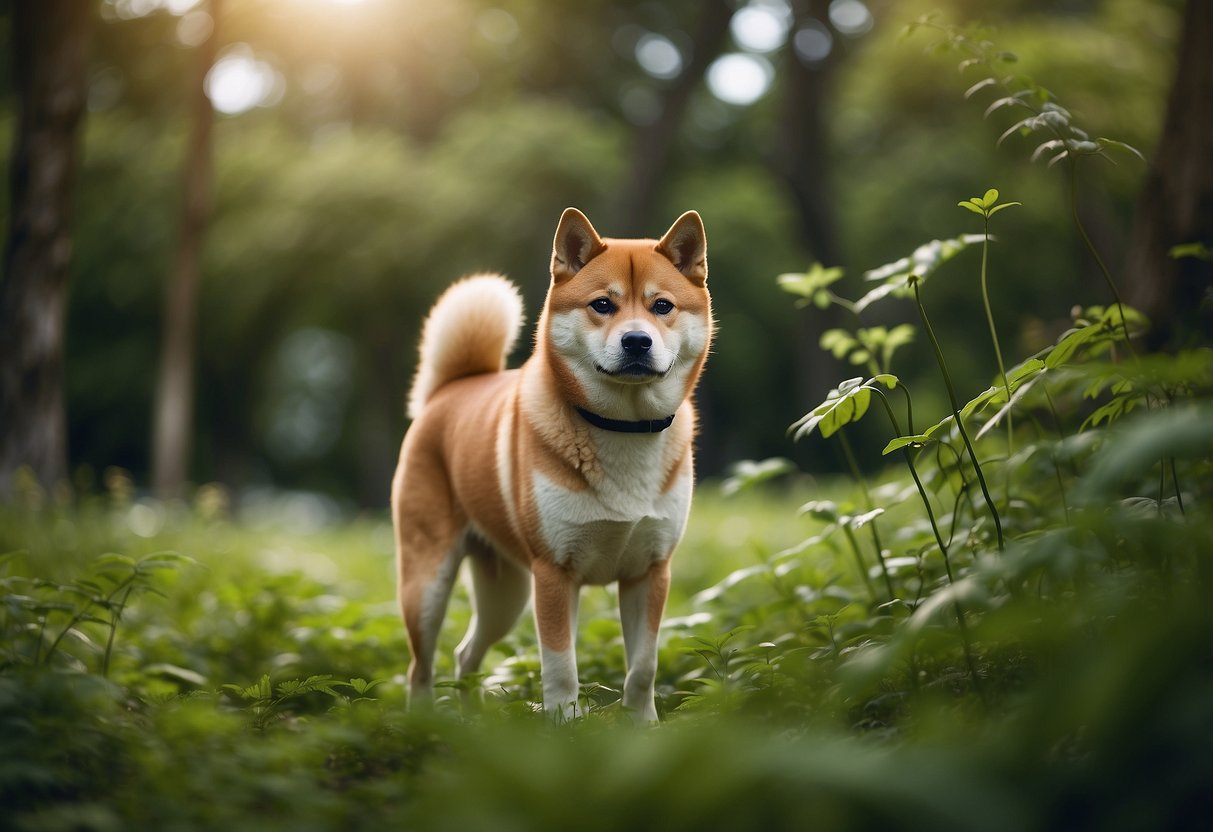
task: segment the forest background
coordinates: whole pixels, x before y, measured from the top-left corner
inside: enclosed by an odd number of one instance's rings
[[[1101,131],[1152,154],[1174,72],[1182,6],[1168,0],[998,0],[614,2],[312,0],[102,0],[84,20],[86,95],[78,173],[73,192],[64,367],[67,473],[80,491],[95,490],[111,465],[129,471],[141,488],[153,486],[155,401],[172,331],[185,330],[188,391],[178,393],[185,433],[172,451],[186,461],[155,484],[162,496],[216,480],[245,495],[269,488],[316,492],[333,508],[382,507],[404,427],[403,403],[423,312],[447,283],[472,270],[502,270],[522,286],[532,321],[546,288],[551,233],[562,208],[576,204],[608,235],[659,235],[682,210],[697,209],[706,221],[719,340],[700,390],[700,471],[713,477],[739,459],[782,455],[817,473],[839,468],[837,452],[813,439],[793,446],[786,427],[851,371],[816,346],[840,311],[806,315],[774,287],[774,276],[820,264],[847,270],[839,294],[861,294],[863,272],[908,253],[925,240],[981,230],[955,201],[993,185],[1024,206],[999,218],[1000,236],[1030,243],[1000,248],[990,285],[1012,353],[1032,354],[1068,327],[1075,298],[1103,301],[1102,279],[1079,239],[1049,230],[1069,222],[1068,182],[1043,164],[1026,165],[1027,145],[990,149],[1006,125],[960,95],[971,81],[901,31],[907,22],[937,9],[952,23],[981,17],[1043,87],[1064,86],[1066,105]],[[1128,156],[1083,181],[1082,221],[1119,276],[1146,167]],[[959,348],[950,368],[965,389],[985,387],[991,368],[963,279],[938,283],[931,298],[941,339]],[[12,152],[16,86],[7,60],[0,72],[0,148]],[[198,262],[197,292],[177,319],[165,302],[185,258]],[[930,372],[928,345],[921,339],[905,347],[903,379]],[[940,392],[917,403],[927,421],[949,412]],[[904,319],[911,305],[872,311],[872,325]],[[881,442],[865,442],[859,425],[861,465],[874,465]],[[0,18],[0,38],[13,37],[12,11]]]

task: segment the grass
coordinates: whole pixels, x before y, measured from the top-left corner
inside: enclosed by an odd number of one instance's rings
[[[1213,684],[1207,606],[1182,561],[1211,543],[1205,515],[1181,524],[1168,514],[1092,521],[1068,541],[1026,536],[1011,555],[1044,567],[1023,603],[990,604],[995,584],[977,563],[965,563],[965,595],[989,703],[974,696],[951,624],[921,611],[943,592],[931,554],[908,560],[903,547],[928,534],[903,477],[891,472],[871,490],[882,504],[898,591],[939,586],[914,612],[870,601],[845,536],[829,533],[834,523],[796,509],[810,498],[844,508],[862,499],[852,483],[794,478],[724,497],[715,483],[701,486],[688,536],[678,554],[658,685],[664,728],[635,730],[617,709],[624,661],[611,592],[586,590],[579,645],[588,715],[559,729],[537,715],[537,650],[529,621],[489,656],[483,704],[466,707],[453,688],[431,714],[407,714],[401,685],[407,650],[392,596],[390,528],[377,516],[301,532],[288,507],[289,524],[235,521],[208,509],[165,508],[112,493],[74,508],[8,511],[0,524],[0,549],[23,551],[4,559],[3,669],[0,673],[0,815],[10,829],[367,828],[406,822],[429,828],[620,828],[620,824],[792,829],[813,821],[832,828],[1113,828],[1128,817],[1156,828],[1182,828],[1188,811],[1208,807],[1202,784],[1212,771]],[[84,603],[81,587],[104,587],[107,550],[152,564],[112,630],[108,610],[95,606],[43,664],[33,662],[31,623],[56,633]],[[468,619],[466,595],[458,592],[444,634],[448,656]],[[1111,534],[1117,552],[1095,563],[1082,539]],[[104,675],[99,660],[109,631],[114,652]],[[1167,530],[1166,562],[1150,541]],[[68,598],[71,610],[33,604]]]

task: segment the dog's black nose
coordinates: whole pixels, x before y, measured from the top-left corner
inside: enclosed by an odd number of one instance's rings
[[[648,334],[641,331],[631,331],[624,334],[621,339],[621,345],[625,353],[631,356],[638,357],[648,353],[652,345],[652,339]]]

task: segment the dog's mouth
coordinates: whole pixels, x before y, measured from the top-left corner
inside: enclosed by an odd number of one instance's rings
[[[649,363],[644,361],[630,361],[613,370],[604,367],[596,362],[595,367],[597,371],[609,377],[626,381],[645,381],[650,379],[664,377],[666,373],[658,370]]]

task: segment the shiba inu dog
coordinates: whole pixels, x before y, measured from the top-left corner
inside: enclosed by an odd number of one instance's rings
[[[392,510],[397,546],[399,600],[412,651],[408,676],[411,702],[431,697],[435,644],[460,563],[469,559],[474,618],[455,655],[459,676],[476,672],[487,650],[509,632],[533,593],[545,711],[559,719],[574,716],[579,693],[574,634],[580,587],[616,583],[627,665],[623,704],[640,721],[657,720],[654,699],[658,631],[668,590],[671,556],[685,529],[692,495],[695,412],[690,398],[706,358],[713,335],[703,222],[695,211],[683,214],[660,240],[602,238],[580,211],[570,207],[561,216],[554,239],[549,292],[537,326],[534,352],[520,369],[503,369],[523,322],[522,302],[513,284],[494,274],[473,275],[454,284],[437,300],[422,329],[419,365],[407,404],[413,421],[404,438],[392,489]]]

